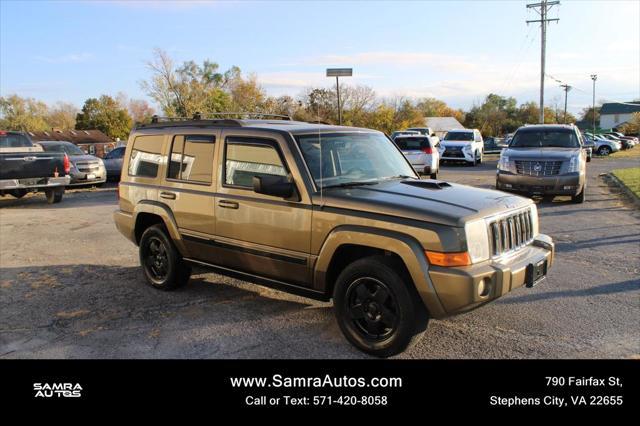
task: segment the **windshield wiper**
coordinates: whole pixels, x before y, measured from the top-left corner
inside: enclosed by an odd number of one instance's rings
[[[357,181],[353,182],[347,182],[331,185],[321,187],[324,189],[332,188],[347,187],[360,186],[371,185],[375,185],[379,183],[378,181]]]

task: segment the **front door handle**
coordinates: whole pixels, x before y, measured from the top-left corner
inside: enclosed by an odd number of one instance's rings
[[[167,192],[163,191],[164,192],[160,192],[160,197],[166,199],[176,199],[176,194],[171,192]]]
[[[219,206],[223,208],[238,209],[239,207],[239,203],[234,201],[224,200],[220,200],[218,203]]]

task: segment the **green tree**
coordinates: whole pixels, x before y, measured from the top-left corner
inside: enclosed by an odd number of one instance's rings
[[[153,60],[146,64],[152,73],[151,78],[140,83],[142,88],[160,107],[166,116],[192,117],[197,111],[205,115],[216,112],[227,111],[232,107],[231,87],[241,78],[239,68],[234,67],[223,73],[219,73],[219,67],[217,63],[205,60],[200,66],[193,61],[184,62],[181,67],[176,68],[172,60],[167,53],[160,49],[155,49]]]
[[[132,120],[127,110],[120,105],[115,99],[107,95],[102,95],[99,99],[91,98],[86,100],[81,112],[77,114],[76,121],[76,129],[81,130],[97,129],[114,138],[126,139],[131,129],[132,124]]]
[[[433,98],[426,97],[421,99],[416,103],[416,107],[420,110],[424,117],[453,117],[461,123],[465,122],[465,113],[460,109],[455,109],[450,107],[443,101]]]
[[[71,103],[59,102],[49,109],[45,119],[50,128],[57,128],[63,130],[75,129],[76,120],[76,116],[78,112],[78,108]]]
[[[48,130],[50,127],[47,121],[47,116],[49,112],[46,104],[33,98],[23,98],[15,94],[7,97],[0,97],[0,128],[10,130],[33,131],[39,131]]]

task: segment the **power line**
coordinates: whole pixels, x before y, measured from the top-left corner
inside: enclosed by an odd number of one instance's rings
[[[544,125],[544,84],[545,74],[546,38],[547,22],[559,21],[558,17],[553,19],[548,18],[548,12],[553,6],[561,4],[559,1],[551,1],[543,0],[539,3],[526,4],[526,7],[534,10],[540,15],[540,19],[536,20],[527,20],[526,24],[539,22],[541,29],[541,64],[540,87],[540,123]]]

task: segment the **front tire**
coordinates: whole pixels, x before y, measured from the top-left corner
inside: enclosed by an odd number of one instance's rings
[[[363,352],[379,357],[387,357],[400,353],[420,340],[428,324],[428,314],[410,279],[400,272],[402,266],[385,256],[372,256],[355,261],[346,267],[338,277],[334,290],[334,311],[341,330],[348,341]]]
[[[602,146],[598,149],[597,153],[602,156],[607,156],[611,154],[611,148],[607,146]]]
[[[164,226],[160,225],[154,225],[145,230],[140,240],[139,252],[140,260],[146,282],[154,288],[166,291],[175,289],[185,285],[189,280],[191,272],[191,268],[185,263],[177,249],[166,233]]]
[[[478,164],[478,157],[477,152],[478,151],[474,152],[473,159],[472,161],[467,161],[467,165],[470,166],[474,167],[475,166]]]
[[[571,197],[573,203],[575,203],[580,204],[585,202],[586,194],[586,182],[585,182],[580,193],[576,195]]]

